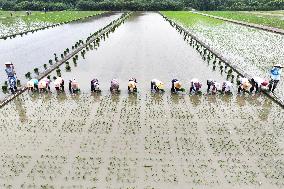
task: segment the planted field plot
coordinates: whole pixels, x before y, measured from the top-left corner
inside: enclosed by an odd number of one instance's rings
[[[186,27],[192,33],[217,52],[221,54],[233,64],[239,67],[243,72],[253,76],[258,76],[269,79],[269,71],[274,64],[281,63],[284,61],[284,47],[283,49],[284,39],[283,35],[275,34],[268,32],[222,21],[188,12],[161,12],[167,17],[176,21]],[[275,93],[283,99],[284,94],[284,84],[282,81]]]
[[[24,93],[0,109],[0,168],[0,188],[78,188],[137,189],[238,188],[269,188],[276,189],[284,187],[283,163],[284,110],[263,95],[205,95],[171,94],[169,91],[171,79],[178,77],[188,91],[190,79],[197,77],[204,85],[209,77],[221,82],[227,79],[235,82],[236,78],[228,77],[228,70],[221,71],[220,65],[207,61],[173,28],[157,13],[135,13],[109,36],[102,37],[99,42],[92,43],[79,53],[77,59],[59,67],[60,73],[67,83],[69,79],[76,78],[81,88],[81,94],[69,95],[68,90],[64,93],[56,94],[52,83],[52,93]],[[166,83],[166,92],[162,94],[150,93],[150,80],[156,77]],[[138,81],[138,94],[127,94],[127,82],[130,77],[136,77]],[[121,93],[112,95],[109,91],[111,78],[119,78]],[[90,80],[97,77],[101,85],[102,93],[90,94]],[[51,78],[59,73],[55,71],[50,74]],[[203,85],[203,92],[207,89]],[[70,69],[65,69],[68,64]]]
[[[263,11],[265,12],[257,11],[249,11],[251,12],[243,11],[205,11],[201,13],[205,13],[211,15],[235,20],[240,21],[257,24],[265,26],[268,26],[276,28],[284,29],[284,11]]]
[[[283,129],[284,111],[263,96],[258,98],[248,97],[234,97],[194,96],[156,95],[148,93],[144,93],[137,96],[113,95],[92,96],[87,94],[74,97],[66,96],[47,95],[35,96],[23,95],[1,110],[1,142],[0,146],[1,188],[77,188],[189,188],[280,188],[284,186],[283,173]]]
[[[38,73],[43,72],[47,68],[51,66],[49,62],[50,58],[54,64],[55,63],[54,56],[55,52],[60,59],[61,54],[68,48],[71,52],[73,45],[80,40],[85,40],[90,34],[95,32],[104,27],[114,20],[120,17],[122,13],[117,13],[104,16],[100,18],[91,18],[84,21],[68,24],[62,25],[58,27],[28,35],[21,38],[16,38],[12,40],[0,40],[0,51],[2,52],[0,55],[2,62],[10,61],[14,64],[18,79],[21,80],[21,84],[25,84],[28,79],[24,75],[29,72],[32,78],[38,75]],[[6,74],[3,69],[0,73],[1,78],[7,78]],[[2,97],[5,95],[1,90],[0,97],[4,98]],[[1,80],[1,85],[4,85],[4,80]],[[34,69],[38,69],[37,73]],[[81,30],[83,26],[84,30]]]
[[[0,11],[0,38],[7,36],[12,36],[16,34],[34,31],[38,29],[43,28],[57,24],[65,23],[87,17],[96,15],[102,13],[102,11],[71,11],[49,12],[46,13],[42,12],[33,12],[32,11],[30,15],[26,15],[29,13],[25,12],[16,12],[4,11]]]

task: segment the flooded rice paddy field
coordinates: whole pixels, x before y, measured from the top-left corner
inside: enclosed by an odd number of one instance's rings
[[[31,15],[27,15],[26,11],[1,11],[0,9],[0,37],[8,36],[18,34],[24,32],[30,31],[49,26],[51,26],[56,23],[61,23],[69,21],[76,19],[94,15],[97,13],[99,14],[101,11],[94,12],[90,11],[68,11],[46,12],[48,13],[33,11],[32,10]]]
[[[175,77],[180,78],[188,91],[190,78],[197,77],[204,83],[209,77],[221,82],[226,79],[226,75],[212,70],[212,65],[204,62],[198,53],[187,44],[179,34],[157,13],[136,13],[95,49],[88,50],[84,58],[80,57],[76,65],[70,61],[71,71],[67,72],[61,67],[63,77],[66,81],[75,77],[78,81],[82,90],[81,94],[74,96],[63,94],[57,95],[53,90],[51,94],[23,94],[0,110],[0,139],[0,188],[105,188],[109,189],[128,188],[154,189],[223,188],[284,188],[284,176],[283,172],[284,160],[284,110],[263,95],[225,96],[212,96],[208,95],[190,96],[186,94],[174,95],[169,93],[170,80]],[[154,77],[166,82],[166,92],[162,94],[150,94],[150,82]],[[127,80],[134,75],[138,80],[138,95],[127,94]],[[108,91],[111,79],[116,77],[120,80],[122,93],[113,95]],[[95,77],[99,79],[103,93],[99,94],[90,94],[90,80]],[[57,73],[51,73],[52,78]]]
[[[82,94],[77,96],[49,95],[31,96],[26,93],[1,110],[0,126],[1,132],[0,157],[1,175],[0,179],[1,188],[68,188],[211,188],[280,188],[284,187],[283,170],[283,140],[284,132],[283,128],[284,112],[269,99],[262,97],[184,96],[166,94],[162,95],[146,93],[140,93],[136,96],[126,95],[98,95]]]
[[[32,76],[36,76],[34,72],[34,68],[39,68],[39,72],[45,71],[43,65],[46,64],[48,65],[49,59],[54,59],[54,54],[55,52],[59,58],[60,54],[68,48],[70,49],[77,41],[81,40],[85,40],[90,34],[95,32],[102,28],[111,22],[119,17],[122,13],[114,13],[110,15],[98,18],[93,18],[87,19],[82,21],[74,22],[34,33],[15,38],[11,40],[0,40],[0,52],[1,50],[0,58],[2,62],[12,61],[15,67],[18,77],[23,83],[27,81],[24,75],[28,72],[31,72]],[[0,73],[0,78],[6,78],[5,72],[3,69]],[[3,96],[2,90],[0,96]],[[2,80],[1,83],[5,83]]]
[[[203,42],[211,47],[217,52],[221,54],[232,63],[240,68],[245,72],[253,76],[254,75],[266,78],[269,78],[269,72],[272,66],[277,63],[284,63],[284,36],[282,35],[251,28],[210,18],[206,18],[203,16],[188,12],[175,13],[175,14],[165,12],[164,14],[170,18],[182,24],[186,27]],[[280,82],[278,88],[275,92],[280,97],[284,98],[284,83]]]

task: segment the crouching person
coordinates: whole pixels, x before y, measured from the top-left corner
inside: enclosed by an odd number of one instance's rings
[[[267,89],[268,89],[269,81],[259,77],[255,77],[251,79],[251,84],[252,86],[250,90],[251,93],[254,92],[255,89],[255,93],[258,93],[262,91],[260,90]]]
[[[73,79],[69,81],[69,89],[71,93],[71,94],[75,94],[79,92],[80,90],[79,85],[75,78],[73,78]]]
[[[27,82],[27,85],[28,93],[29,91],[34,92],[34,90],[38,90],[38,83],[39,83],[37,79],[31,79],[31,80]]]
[[[99,83],[98,78],[97,80],[96,78],[92,80],[91,83],[91,92],[101,92]]]
[[[117,79],[112,79],[111,82],[110,91],[112,92],[117,91],[115,92],[119,92],[119,83]]]
[[[190,94],[195,93],[195,94],[200,93],[200,88],[201,90],[202,85],[199,81],[199,80],[195,78],[191,80],[190,83]]]
[[[50,91],[50,83],[51,81],[47,78],[43,78],[43,79],[39,81],[38,88],[39,88],[39,92],[46,92]]]
[[[171,90],[172,93],[176,93],[180,91],[183,92],[185,91],[184,87],[183,89],[181,83],[178,79],[174,79],[170,82],[172,83]]]
[[[231,82],[227,81],[225,81],[224,83],[223,81],[222,88],[222,92],[225,94],[232,94],[233,84]]]
[[[128,87],[128,91],[131,92],[137,92],[137,80],[135,78],[131,78],[130,80],[129,78]]]
[[[158,92],[164,92],[164,83],[157,79],[153,79],[151,82],[151,91]]]
[[[221,84],[211,79],[210,79],[208,80],[207,81],[207,93],[210,93],[214,95],[215,94],[217,94],[218,90],[220,93],[221,89],[222,91]]]
[[[59,77],[55,79],[57,80],[54,81],[55,88],[57,92],[64,91],[64,82],[63,78]]]
[[[252,86],[247,78],[240,78],[239,80],[238,93],[240,94],[241,92],[245,93],[247,93],[245,92],[250,93],[250,90]]]

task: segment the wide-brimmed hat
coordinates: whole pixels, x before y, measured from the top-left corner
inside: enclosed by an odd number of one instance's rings
[[[267,80],[264,81],[260,84],[263,86],[267,86],[269,83],[269,81]]]
[[[159,89],[161,89],[159,90],[164,89],[164,84],[161,82],[157,83],[158,90]]]
[[[282,68],[284,67],[280,64],[275,64],[274,67],[277,67]]]
[[[174,88],[180,89],[181,87],[181,83],[179,82],[175,82],[174,86],[176,87]]]
[[[4,66],[5,65],[13,65],[13,63],[11,62],[5,62]]]
[[[248,90],[253,86],[248,82],[245,82],[243,85],[243,89]]]

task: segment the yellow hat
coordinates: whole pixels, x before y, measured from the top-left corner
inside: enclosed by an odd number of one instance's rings
[[[164,89],[164,84],[161,82],[157,83],[158,90],[159,89],[161,89],[159,90]]]
[[[135,82],[134,81],[130,81],[128,84],[128,87],[131,88],[135,88]]]
[[[243,89],[248,90],[253,86],[248,82],[245,82],[243,85]]]
[[[175,82],[174,86],[176,87],[174,88],[180,89],[181,88],[181,84],[179,82]]]

